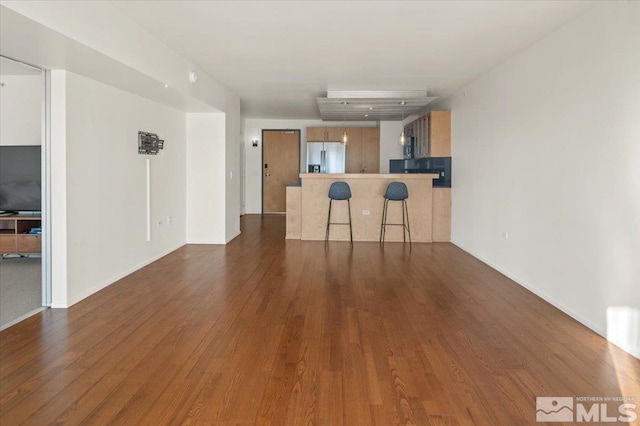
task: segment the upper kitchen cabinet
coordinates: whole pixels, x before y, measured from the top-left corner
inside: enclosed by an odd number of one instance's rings
[[[345,173],[360,173],[362,168],[362,128],[358,127],[351,127],[347,129],[348,135],[348,142],[345,148]]]
[[[380,127],[362,127],[362,167],[364,173],[379,173],[380,155]]]
[[[451,111],[432,111],[405,126],[405,135],[408,137],[414,136],[415,140],[415,158],[436,157],[451,157]]]
[[[345,160],[345,173],[379,173],[379,149],[380,144],[379,127],[347,127],[348,135],[348,143],[346,147]]]
[[[429,133],[429,157],[451,157],[451,111],[432,111],[427,115],[429,118],[429,125],[428,129]]]
[[[306,132],[306,136],[307,142],[326,142],[326,127],[307,127]]]
[[[343,133],[345,129],[344,127],[307,127],[306,138],[307,142],[338,142],[342,141]]]

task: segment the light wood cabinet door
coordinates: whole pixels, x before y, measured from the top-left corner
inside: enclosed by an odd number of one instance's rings
[[[345,127],[343,126],[336,126],[332,127],[307,127],[306,142],[342,142],[343,134]]]
[[[451,157],[451,111],[430,111],[430,126],[429,151],[428,155],[432,157]]]
[[[432,221],[432,238],[434,242],[449,242],[451,239],[451,188],[432,188],[432,206],[433,210]]]
[[[412,135],[416,137],[415,142],[415,158],[438,157],[451,157],[451,111],[432,111],[427,114],[415,120],[410,124]]]
[[[379,127],[362,127],[362,173],[379,173],[380,151],[380,140]]]
[[[362,167],[362,128],[356,127],[347,128],[348,136],[348,142],[345,148],[345,173],[361,173]]]
[[[12,253],[16,253],[16,235],[0,235],[0,254]]]
[[[307,142],[324,142],[326,137],[326,127],[306,127],[306,138]]]
[[[343,133],[345,129],[345,127],[341,126],[339,127],[327,127],[326,130],[327,136],[326,141],[331,142],[342,142]],[[349,132],[349,128],[347,128],[348,133]]]
[[[16,243],[17,249],[17,253],[27,253],[25,254],[34,253],[41,253],[41,239],[40,235],[16,235],[17,239]]]

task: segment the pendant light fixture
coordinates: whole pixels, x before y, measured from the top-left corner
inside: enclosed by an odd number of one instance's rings
[[[344,107],[344,129],[342,139],[342,143],[345,145],[349,144],[348,143],[348,135],[346,127],[346,123],[347,107],[348,102],[344,101],[343,103]]]
[[[404,107],[406,104],[406,102],[405,101],[401,101],[400,104],[402,107],[402,114],[401,125],[403,126],[402,129],[400,136],[399,143],[402,146],[404,146],[406,142],[406,140],[403,122],[404,118]]]

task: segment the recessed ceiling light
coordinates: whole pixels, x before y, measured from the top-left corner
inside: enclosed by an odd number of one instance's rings
[[[366,114],[363,116],[367,117],[370,115]]]
[[[371,107],[368,107],[369,110],[373,110],[374,108],[370,106]]]
[[[164,84],[164,87],[167,88],[170,86],[168,84]]]
[[[197,82],[198,78],[198,76],[196,72],[195,71],[191,71],[189,75],[189,79],[192,84],[195,84]]]
[[[401,105],[403,106],[406,105],[406,101],[401,101],[400,104]]]

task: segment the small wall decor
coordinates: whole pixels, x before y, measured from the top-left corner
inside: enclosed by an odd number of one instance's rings
[[[159,139],[157,134],[140,131],[138,133],[138,153],[145,155],[158,155],[159,150],[163,149],[164,140]]]

